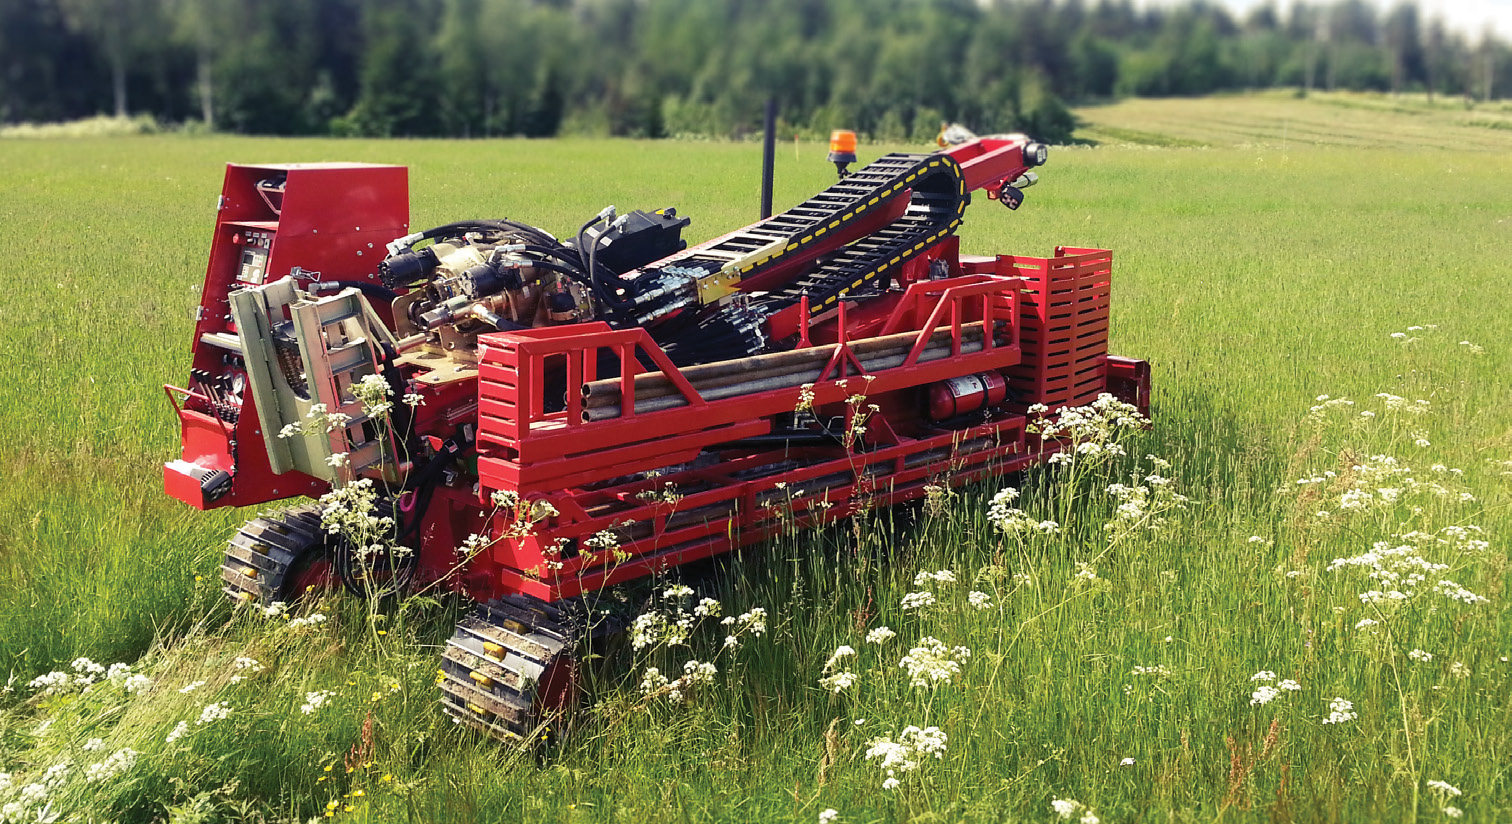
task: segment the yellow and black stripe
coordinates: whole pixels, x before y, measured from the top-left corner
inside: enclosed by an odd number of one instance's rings
[[[892,223],[836,251],[795,282],[773,292],[759,302],[772,312],[807,296],[815,310],[833,304],[849,292],[878,281],[957,228],[969,199],[960,165],[948,154],[887,154],[797,206],[725,238],[690,250],[676,262],[682,265],[719,265],[701,284],[700,292],[707,303],[734,291],[738,282],[800,257],[907,192],[912,192],[906,214]]]

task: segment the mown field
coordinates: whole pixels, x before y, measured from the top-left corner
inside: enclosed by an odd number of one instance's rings
[[[222,543],[248,512],[193,513],[160,493],[160,464],[175,455],[178,431],[160,385],[181,380],[224,161],[363,160],[409,165],[415,226],[502,215],[565,232],[602,207],[679,207],[697,240],[755,218],[760,150],[755,145],[610,141],[336,141],[174,137],[0,141],[0,667],[10,675],[0,707],[0,820],[121,821],[798,821],[1007,821],[1501,821],[1512,819],[1512,619],[1507,609],[1512,474],[1512,132],[1442,107],[1268,97],[1124,104],[1082,113],[1098,146],[1059,148],[1015,214],[982,200],[967,214],[963,251],[1048,254],[1057,243],[1115,249],[1113,351],[1148,359],[1155,368],[1154,428],[1120,435],[1128,456],[1025,477],[1019,508],[1057,534],[1005,534],[987,516],[995,484],[967,490],[908,521],[877,512],[845,528],[787,537],[683,581],[733,615],[764,607],[769,631],[721,652],[724,627],[701,621],[689,646],[607,661],[597,701],[555,751],[523,754],[455,729],[435,708],[434,667],[460,605],[430,596],[377,614],[341,595],[305,607],[328,620],[300,625],[225,608],[215,579]],[[786,146],[777,155],[778,208],[820,189],[833,177],[820,145]],[[686,660],[714,661],[719,675],[677,704],[640,695],[646,666],[677,674]],[[914,687],[902,659],[929,659],[927,636],[942,643],[941,680]],[[1145,489],[1152,505],[1119,513],[1113,482]],[[55,670],[70,674],[52,693],[32,680]],[[934,604],[905,611],[904,596],[927,589]],[[838,693],[818,682],[840,671],[856,678]],[[1190,498],[1183,508],[1159,509],[1168,488]],[[883,625],[897,636],[880,644],[865,637]],[[863,160],[896,147],[862,146]]]

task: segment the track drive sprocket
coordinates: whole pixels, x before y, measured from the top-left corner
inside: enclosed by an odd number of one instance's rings
[[[443,711],[455,721],[503,741],[524,742],[555,738],[552,723],[576,704],[582,691],[582,660],[587,642],[617,632],[621,624],[601,615],[591,619],[592,612],[580,600],[550,604],[530,596],[510,595],[481,604],[458,624],[444,651],[438,680]]]
[[[234,602],[267,605],[276,602],[292,602],[311,587],[324,588],[335,584],[327,543],[327,536],[322,527],[319,505],[310,504],[255,518],[243,525],[229,541],[221,568],[223,590]]]

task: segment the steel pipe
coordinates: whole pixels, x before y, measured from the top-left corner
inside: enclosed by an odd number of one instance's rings
[[[744,380],[716,387],[696,387],[704,401],[716,401],[772,390],[797,387],[816,382],[823,365],[805,371],[769,372],[748,377]],[[882,351],[857,358],[868,373],[875,373],[903,365],[908,356],[908,351]],[[670,394],[644,399],[637,398],[634,409],[636,415],[689,405],[681,394]],[[586,406],[581,414],[584,421],[606,420],[620,417],[622,412],[619,402],[600,406]],[[948,344],[938,344],[926,348],[920,355],[919,362],[930,362],[953,356],[953,347]],[[983,341],[977,340],[962,340],[962,353],[973,353],[983,350]]]
[[[826,345],[694,366],[682,370],[683,375],[701,395],[705,389],[744,382],[760,376],[790,373],[805,366],[817,369],[829,363],[839,344]],[[910,351],[918,338],[917,331],[860,340],[848,344],[858,361],[877,354]],[[587,383],[582,386],[585,407],[618,406],[621,400],[621,379],[616,377]],[[637,375],[633,383],[637,403],[651,399],[680,393],[670,378],[660,372]],[[983,323],[976,322],[962,325],[962,341],[979,341],[983,334]],[[951,329],[941,329],[931,335],[928,348],[949,344]]]

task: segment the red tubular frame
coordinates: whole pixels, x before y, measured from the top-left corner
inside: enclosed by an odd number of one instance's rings
[[[770,452],[732,451],[716,467],[605,486],[604,481],[692,461],[701,451],[771,431],[773,416],[796,409],[805,390],[813,407],[845,411],[846,399],[859,393],[874,398],[966,374],[1005,369],[1020,362],[1019,323],[1022,279],[977,274],[909,284],[876,336],[916,333],[902,364],[866,375],[854,349],[859,340],[841,340],[811,348],[833,350],[812,386],[773,389],[721,400],[705,400],[642,329],[612,330],[603,324],[587,324],[481,336],[479,454],[480,504],[498,489],[551,503],[559,514],[538,525],[532,536],[499,540],[491,553],[501,587],[555,600],[731,549],[774,533],[769,499],[777,490],[819,486],[782,503],[801,524],[847,515],[862,499],[884,505],[921,496],[926,481],[949,474],[955,483],[1029,464],[1021,415],[1002,415],[981,427],[899,434],[885,417],[876,417],[868,450],[813,449]],[[596,421],[583,421],[581,384],[595,380],[601,350],[608,350],[620,364],[620,417]],[[634,409],[634,377],[644,371],[665,375],[687,405],[639,414]],[[648,535],[622,538],[619,561],[569,543],[606,529],[623,529],[627,521]],[[544,376],[564,359],[567,390],[563,411],[545,412]],[[697,490],[681,497],[676,504],[634,502],[666,483]],[[951,356],[928,361],[919,360],[929,342],[938,332],[949,332]],[[995,333],[984,335],[979,351],[963,352],[963,329],[978,322]],[[552,555],[558,541],[567,541],[578,555],[560,561]],[[796,455],[803,467],[763,470]],[[656,369],[641,370],[638,354],[648,359]]]

